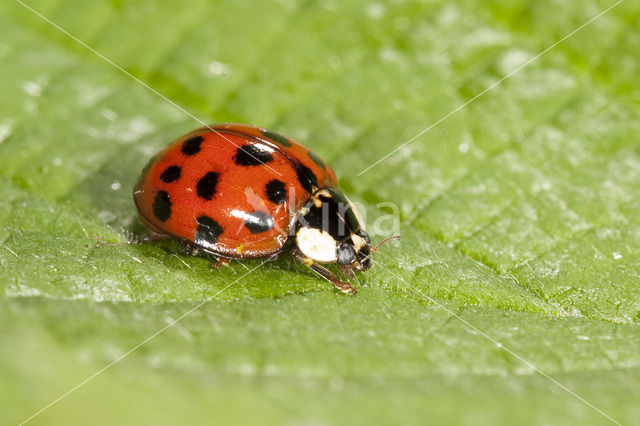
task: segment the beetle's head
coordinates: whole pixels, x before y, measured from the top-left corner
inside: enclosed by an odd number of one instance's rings
[[[323,188],[315,192],[304,207],[298,212],[295,229],[297,248],[308,258],[319,263],[338,263],[345,269],[364,271],[368,270],[372,264],[370,257],[371,251],[369,234],[365,231],[363,218],[353,203],[339,190],[335,188]]]

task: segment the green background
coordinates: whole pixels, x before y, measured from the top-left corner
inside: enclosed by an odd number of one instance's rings
[[[131,187],[149,157],[173,139],[201,124],[13,1],[0,6],[0,424],[21,422],[206,299],[210,301],[47,410],[29,424],[428,424],[595,424],[632,423],[640,417],[640,113],[640,3],[627,0],[363,175],[357,173],[615,3],[611,1],[284,1],[29,1],[29,5],[206,123],[241,122],[273,128],[306,144],[333,165],[347,194],[366,206],[370,224],[391,210],[383,201],[400,206],[402,242],[387,245],[376,256],[377,267],[357,278],[358,296],[341,295],[286,256],[273,263],[243,262],[213,272],[208,259],[185,256],[174,242],[100,247],[92,234],[114,242],[145,235],[131,200]],[[600,410],[602,414],[548,378],[552,378]]]

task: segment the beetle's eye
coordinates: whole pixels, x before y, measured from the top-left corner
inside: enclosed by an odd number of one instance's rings
[[[355,250],[351,245],[347,244],[343,244],[338,248],[337,255],[337,260],[340,265],[348,265],[353,263],[355,259]]]

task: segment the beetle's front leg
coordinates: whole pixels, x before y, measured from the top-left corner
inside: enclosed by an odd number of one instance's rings
[[[222,257],[218,257],[216,263],[214,264],[212,264],[212,268],[218,270],[223,266],[229,266],[230,260],[230,259]]]
[[[355,277],[354,268],[350,265],[342,265],[340,268],[341,272],[348,278],[351,279],[355,279]]]
[[[353,295],[357,293],[356,289],[349,283],[339,280],[332,272],[305,256],[297,249],[293,249],[292,252],[293,256],[299,261],[304,264],[326,280],[334,284],[334,286],[343,292],[347,294]]]

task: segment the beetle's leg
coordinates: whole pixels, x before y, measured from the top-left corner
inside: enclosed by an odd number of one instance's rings
[[[230,262],[229,258],[219,257],[218,258],[215,264],[212,264],[212,268],[219,270],[221,266],[228,266]]]
[[[151,231],[149,235],[149,236],[142,237],[135,242],[140,243],[144,243],[160,241],[166,240],[171,238],[169,235],[165,234],[158,233]]]
[[[295,249],[291,251],[293,255],[296,259],[304,264],[326,280],[334,284],[334,286],[343,292],[347,294],[353,295],[357,293],[356,289],[349,283],[340,280],[330,271],[319,264],[310,259],[304,256],[299,250]]]
[[[89,234],[93,239],[97,240],[99,245],[104,246],[114,246],[127,245],[140,244],[164,240],[171,238],[169,235],[156,233],[152,231],[149,236],[141,237],[136,240],[132,241],[108,242],[104,241],[101,236],[94,234]]]
[[[355,274],[352,266],[348,265],[342,265],[340,268],[341,272],[350,279],[354,279],[355,278]]]
[[[196,245],[192,244],[187,241],[181,241],[181,244],[183,248],[185,255],[192,256],[196,256],[199,252],[198,248]]]

